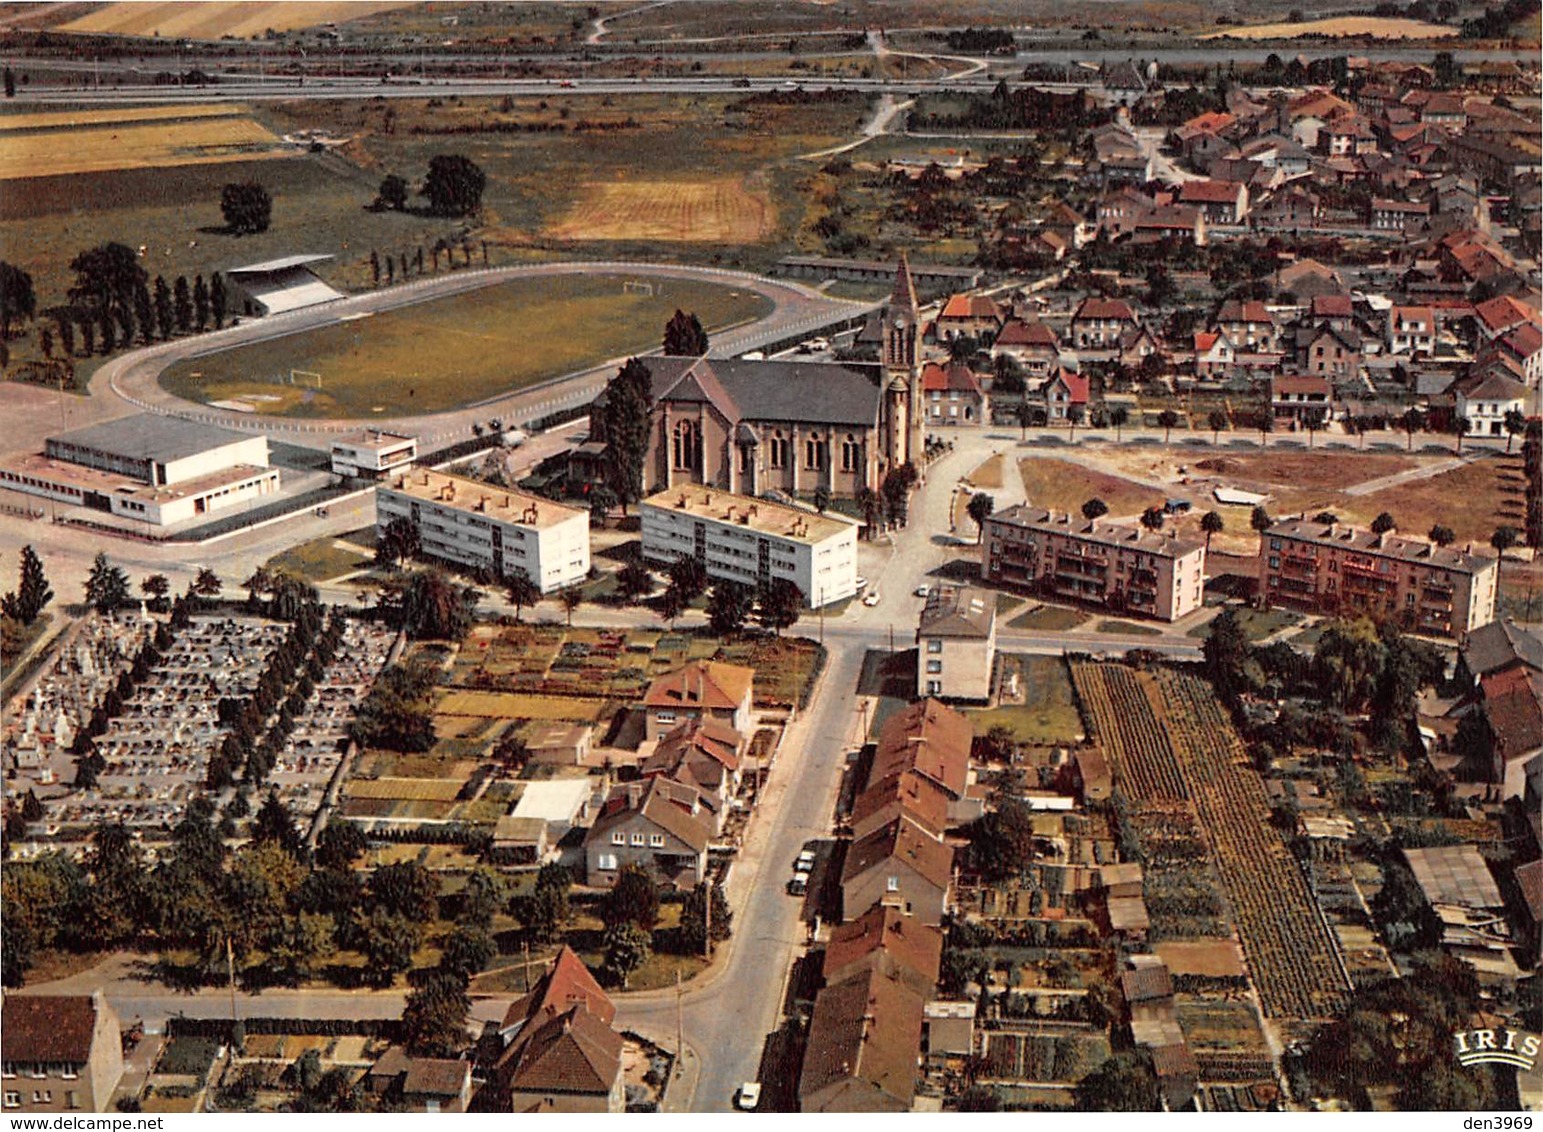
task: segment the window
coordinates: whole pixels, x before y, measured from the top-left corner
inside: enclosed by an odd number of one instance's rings
[[[663,848],[665,844],[665,837],[661,834],[650,834],[648,840],[650,848]]]
[[[1280,560],[1278,556],[1271,556],[1269,559],[1269,567],[1272,569],[1278,569],[1280,566]]]
[[[702,465],[702,437],[699,423],[691,421],[681,421],[676,424],[673,433],[672,455],[674,470],[697,471]]]
[[[942,682],[939,680],[928,680],[927,685],[928,695],[935,695],[941,694],[942,690]]]
[[[888,876],[886,879],[886,891],[891,892],[899,892],[899,880],[898,876]]]
[[[13,1078],[17,1075],[14,1063],[8,1062],[4,1062],[0,1067],[0,1077],[9,1078]]]
[[[943,643],[941,639],[929,639],[927,642],[927,652],[930,654],[938,654],[942,652]]]
[[[52,1102],[51,1090],[34,1090],[32,1096],[33,1104],[46,1104]]]
[[[611,836],[611,844],[616,845],[626,845],[626,835],[622,832],[614,832]]]
[[[66,1063],[61,1068],[61,1078],[68,1080],[73,1080],[78,1078],[78,1072],[79,1066],[71,1063]]]
[[[827,458],[827,449],[825,441],[817,437],[812,437],[806,440],[805,467],[809,470],[821,470],[826,466]]]
[[[788,465],[789,451],[789,442],[779,430],[769,442],[769,461],[771,468],[784,468]]]
[[[656,722],[660,724],[673,724],[676,720],[676,712],[661,710],[656,713]]]
[[[942,666],[941,660],[927,660],[926,671],[930,674],[941,674]]]
[[[71,1109],[76,1109],[80,1108],[77,1091],[71,1090],[66,1092],[66,1106]]]
[[[634,846],[643,846],[645,843],[645,837],[643,833],[639,832],[631,833],[631,844]]]
[[[21,1102],[20,1092],[8,1090],[4,1092],[4,1103],[5,1107],[18,1107]]]
[[[611,853],[600,853],[597,858],[597,862],[599,870],[616,870],[618,866],[617,858],[615,854]]]
[[[861,446],[854,437],[849,435],[842,444],[841,453],[841,471],[846,472],[854,472],[859,470],[861,465]]]

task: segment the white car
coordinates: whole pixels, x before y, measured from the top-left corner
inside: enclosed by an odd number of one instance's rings
[[[812,871],[816,860],[816,854],[810,850],[805,850],[800,854],[795,863],[795,873],[806,874]]]
[[[758,1082],[745,1082],[740,1087],[737,1094],[735,1103],[738,1108],[745,1111],[752,1111],[757,1107],[761,1095],[762,1085]]]
[[[915,596],[926,599],[930,594],[932,588],[927,584],[921,584],[914,592]]]
[[[876,590],[865,595],[862,599],[862,604],[869,607],[876,606],[880,600],[880,595]]]

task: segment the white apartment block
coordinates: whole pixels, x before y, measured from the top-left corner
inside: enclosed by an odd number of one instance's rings
[[[583,581],[590,570],[589,512],[518,490],[497,488],[468,478],[415,467],[376,488],[377,523],[380,527],[401,516],[418,526],[423,553],[471,568],[490,568],[502,578],[521,571],[537,584],[544,595]]]
[[[792,581],[803,594],[810,609],[852,598],[857,594],[857,522],[832,513],[820,514],[758,498],[739,495],[698,484],[681,484],[644,499],[640,505],[643,555],[651,561],[666,564],[685,554],[702,561],[710,578],[736,581],[752,587],[780,578]]]
[[[347,477],[380,478],[398,469],[410,466],[417,458],[417,438],[366,428],[358,432],[347,434],[333,441],[331,448],[331,470],[333,474]]]

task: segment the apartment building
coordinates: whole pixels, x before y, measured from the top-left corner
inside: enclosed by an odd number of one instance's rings
[[[1408,630],[1456,638],[1493,620],[1498,579],[1498,560],[1458,547],[1440,547],[1426,539],[1389,532],[1379,535],[1365,528],[1315,522],[1305,519],[1284,520],[1269,528],[1260,539],[1259,592],[1267,602],[1322,613],[1344,612],[1397,618]]]
[[[990,698],[996,642],[996,595],[978,587],[941,586],[930,593],[921,614],[918,630],[917,689],[920,696],[984,702]]]
[[[416,467],[376,488],[377,524],[383,526],[395,518],[406,518],[419,529],[423,553],[471,568],[489,568],[501,578],[522,571],[545,595],[585,580],[590,569],[589,512],[518,490],[499,488],[463,477]]]
[[[1171,622],[1202,606],[1206,549],[1203,542],[1116,521],[1091,520],[1022,503],[988,517],[985,527],[982,577],[988,581],[1026,586],[1048,597],[1100,604],[1126,612]]]
[[[368,428],[336,438],[330,446],[331,470],[335,475],[379,479],[397,470],[410,466],[417,459],[417,439],[413,437]]]
[[[857,592],[857,522],[832,512],[821,514],[759,498],[734,494],[701,484],[681,483],[640,502],[643,555],[653,562],[666,564],[685,554],[702,562],[710,578],[736,581],[753,587],[777,579],[788,579],[798,587],[810,609],[852,598]]]

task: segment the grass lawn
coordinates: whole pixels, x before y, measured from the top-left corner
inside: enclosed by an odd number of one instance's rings
[[[1119,620],[1102,620],[1095,627],[1095,631],[1102,634],[1137,636],[1161,636],[1162,630],[1149,625]]]
[[[245,397],[260,412],[283,416],[364,418],[381,411],[391,415],[436,412],[475,402],[654,345],[675,308],[694,311],[710,331],[760,317],[771,310],[769,301],[752,292],[683,280],[656,280],[654,295],[622,290],[630,275],[572,276],[515,280],[499,286],[177,363],[162,375],[163,386],[179,396],[207,402]],[[319,390],[308,377],[289,385],[291,369],[321,373]]]
[[[354,551],[337,546],[335,538],[330,536],[310,541],[288,549],[268,560],[264,567],[271,571],[283,571],[313,583],[320,583],[354,571],[370,563],[372,559]]]
[[[1049,457],[1027,457],[1018,461],[1028,500],[1033,505],[1078,514],[1085,501],[1095,498],[1103,500],[1112,516],[1137,515],[1148,507],[1161,505],[1165,500],[1161,492],[1116,475],[1088,468],[1070,461]]]
[[[1233,614],[1251,642],[1258,642],[1286,628],[1303,623],[1303,617],[1293,611],[1281,609],[1270,609],[1261,611],[1246,607],[1232,607]],[[1190,630],[1187,635],[1195,638],[1204,639],[1210,634],[1210,624],[1208,622]]]
[[[996,610],[999,617],[1005,617],[1025,604],[1026,599],[1018,596],[1004,593],[997,594]]]
[[[1005,459],[1003,455],[995,454],[986,460],[971,472],[967,478],[978,488],[1000,488],[1004,486],[1004,471]]]
[[[24,625],[18,620],[6,618],[0,628],[0,675],[9,676],[17,660],[46,633],[52,621],[52,614],[42,613],[29,625]]]
[[[1082,723],[1065,663],[1060,657],[1016,655],[1007,658],[1008,662],[1019,665],[1019,685],[1024,697],[1024,703],[967,711],[980,735],[994,726],[1007,726],[1020,743],[1068,743],[1077,741],[1082,735]]]
[[[1051,605],[1039,605],[1008,622],[1008,628],[1028,630],[1039,630],[1049,632],[1062,632],[1074,629],[1086,623],[1089,619],[1087,615],[1074,608]]]

